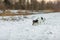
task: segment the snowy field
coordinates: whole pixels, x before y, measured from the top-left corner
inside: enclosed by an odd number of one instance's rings
[[[12,17],[6,16],[4,17],[0,16],[0,40],[60,40],[60,12],[56,12],[56,13],[42,14],[38,14],[25,16],[16,16]],[[45,21],[41,23],[36,25],[32,25],[32,21],[35,17],[36,19],[37,17],[41,18],[39,17],[44,17],[46,20]],[[14,19],[13,20],[13,18],[14,18]],[[17,19],[17,20],[16,21],[16,19]]]

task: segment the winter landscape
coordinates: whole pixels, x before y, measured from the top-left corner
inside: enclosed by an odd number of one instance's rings
[[[0,16],[0,40],[60,40],[60,12],[54,12],[56,13],[52,13],[40,14],[36,14],[28,15],[22,16],[24,15],[18,16],[12,16],[14,17],[10,16],[2,16],[4,17]],[[32,25],[32,21],[37,18],[41,18],[41,17],[45,18],[45,21],[37,24],[36,25]],[[12,19],[13,18],[15,19]]]
[[[0,40],[60,40],[60,0],[0,0]]]

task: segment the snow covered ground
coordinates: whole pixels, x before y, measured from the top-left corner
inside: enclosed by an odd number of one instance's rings
[[[0,17],[0,36],[0,40],[60,40],[60,12],[56,12],[58,13],[52,13],[44,14],[40,14],[30,15],[26,16],[29,18],[25,18],[22,16],[16,16],[13,18],[17,17],[21,17],[22,18],[18,20],[20,21],[14,21],[10,20],[12,21],[7,21],[1,20],[2,17]],[[32,21],[34,17],[42,17],[46,18],[45,22],[41,23],[42,24],[36,25],[37,26],[32,25]],[[3,18],[10,18],[8,16],[6,17]]]

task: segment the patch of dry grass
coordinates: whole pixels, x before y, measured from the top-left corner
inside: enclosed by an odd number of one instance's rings
[[[21,12],[19,12],[16,14],[9,11],[6,11],[2,13],[1,12],[0,16],[11,16],[22,15],[31,15],[29,13]]]

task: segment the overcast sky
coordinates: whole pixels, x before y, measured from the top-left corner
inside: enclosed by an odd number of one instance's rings
[[[46,2],[50,1],[55,2],[53,1],[58,1],[56,0],[45,0]],[[42,0],[38,0],[36,1],[40,1]]]

